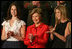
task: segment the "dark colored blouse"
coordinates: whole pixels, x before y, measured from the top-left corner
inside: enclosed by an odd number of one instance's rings
[[[56,32],[61,35],[64,36],[66,27],[68,22],[70,21],[66,21],[65,23],[61,23],[56,26],[56,28],[55,32]],[[65,48],[65,42],[64,42],[60,39],[54,35],[54,42],[52,48]]]

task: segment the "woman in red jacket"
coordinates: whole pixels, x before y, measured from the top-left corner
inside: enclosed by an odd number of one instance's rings
[[[43,11],[39,8],[35,8],[35,10],[34,8],[30,14],[31,17],[34,23],[33,25],[27,27],[27,29],[26,36],[24,40],[24,44],[27,45],[27,48],[45,48],[46,43],[48,42],[49,34],[48,34],[44,32],[49,31],[48,25],[45,24],[41,22],[42,20],[42,15],[43,17],[42,12]]]

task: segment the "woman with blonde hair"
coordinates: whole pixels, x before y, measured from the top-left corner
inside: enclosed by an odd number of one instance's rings
[[[69,30],[69,24],[71,23],[67,17],[67,14],[66,7],[62,5],[57,6],[54,10],[55,14],[55,27],[52,29],[50,29],[50,37],[53,41],[54,39],[54,42],[52,48],[65,48],[66,38],[70,33]],[[48,33],[48,32],[47,31],[47,33]]]

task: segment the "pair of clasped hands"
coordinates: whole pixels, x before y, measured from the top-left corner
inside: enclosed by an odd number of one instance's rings
[[[37,35],[35,33],[34,37],[32,33],[29,33],[28,38],[29,38],[31,43],[32,43]],[[49,28],[50,31],[46,31],[46,33],[54,33],[55,29],[55,26],[54,29],[51,25]]]
[[[53,29],[53,26],[50,26],[49,29],[50,30],[45,32],[48,33],[54,33],[55,29],[55,26]]]
[[[29,38],[31,43],[33,42],[36,36],[36,34],[34,35],[31,33],[29,33],[28,38]]]
[[[12,31],[8,31],[7,35],[7,39],[11,37],[11,36],[15,36],[14,32]],[[16,33],[16,35],[17,35],[17,34]]]

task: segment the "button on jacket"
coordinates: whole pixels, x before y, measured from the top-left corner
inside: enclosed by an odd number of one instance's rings
[[[46,43],[48,42],[49,34],[44,32],[49,31],[49,26],[44,24],[45,23],[41,23],[38,27],[35,27],[35,24],[32,25],[27,27],[26,38],[24,40],[24,44],[28,46],[28,48],[45,48]],[[31,44],[30,42],[29,35],[30,33],[34,35],[32,36],[36,35],[35,38]]]

